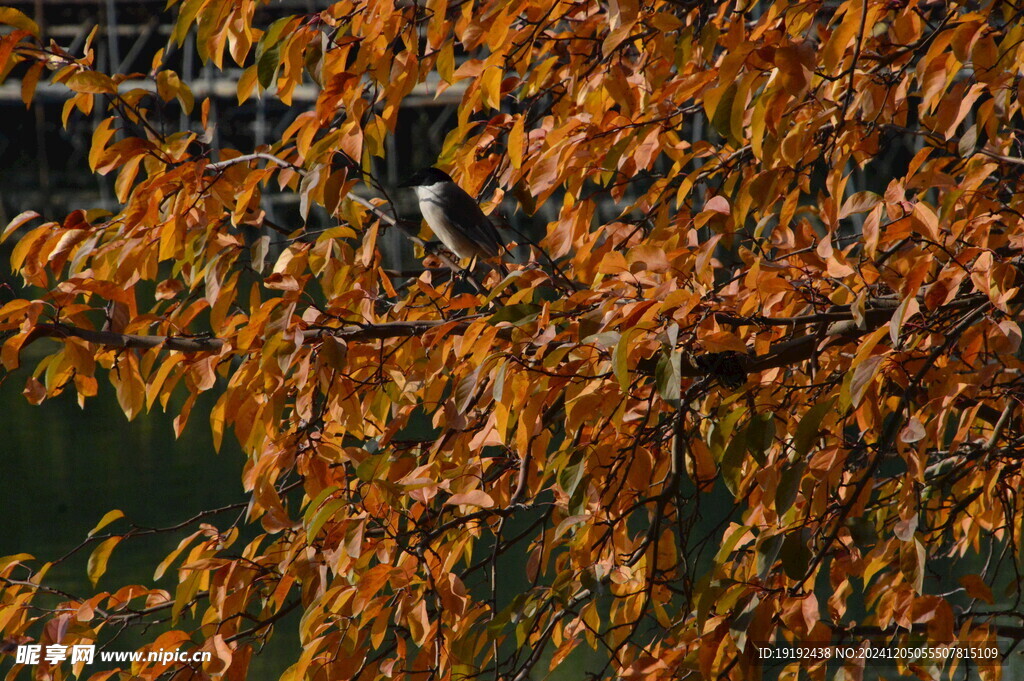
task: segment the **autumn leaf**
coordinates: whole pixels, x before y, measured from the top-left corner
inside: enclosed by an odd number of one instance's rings
[[[105,574],[110,556],[114,548],[122,541],[123,537],[119,536],[113,536],[100,543],[93,551],[89,558],[87,568],[87,573],[91,582],[95,586],[99,579]]]

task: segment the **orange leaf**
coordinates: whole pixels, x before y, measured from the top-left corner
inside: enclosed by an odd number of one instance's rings
[[[495,506],[495,503],[491,496],[480,490],[474,490],[467,492],[453,495],[446,503],[448,505],[467,505],[476,506],[484,508],[491,508]]]
[[[408,614],[408,621],[409,631],[413,641],[419,646],[423,646],[427,639],[430,629],[429,619],[427,613],[425,600],[421,598],[413,605]]]
[[[972,597],[983,601],[989,605],[994,604],[994,597],[990,587],[984,581],[981,577],[975,574],[963,575],[959,580],[960,584],[965,588],[968,595]]]

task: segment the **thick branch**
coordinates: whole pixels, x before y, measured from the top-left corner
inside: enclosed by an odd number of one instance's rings
[[[824,335],[808,334],[777,343],[768,354],[760,357],[746,357],[744,371],[751,373],[792,365],[810,358],[819,342],[829,344],[854,340],[871,332],[888,322],[896,308],[880,306],[865,312],[863,328],[847,311],[842,310],[794,318],[771,320],[767,323],[794,324],[833,320]],[[41,337],[67,338],[74,337],[108,347],[130,349],[148,349],[161,346],[165,349],[189,353],[200,352],[220,352],[225,344],[223,339],[211,338],[124,334],[106,331],[98,331],[63,324],[43,323],[34,328],[24,346]],[[353,342],[415,336],[453,321],[441,319],[434,320],[400,321],[353,325],[338,328],[322,327],[302,331],[304,343],[316,343],[326,336]],[[943,309],[960,309],[983,306],[984,296],[968,296],[947,305]],[[695,363],[683,362],[680,373],[686,377],[704,376],[707,372]],[[761,320],[755,318],[746,320],[722,313],[718,321],[735,325],[758,324]],[[463,332],[472,320],[483,317],[479,314],[461,318],[455,324],[455,333]],[[654,373],[654,359],[637,367],[641,373]]]
[[[161,346],[168,350],[187,352],[219,352],[224,345],[223,341],[217,338],[183,337],[148,335],[124,334],[107,331],[99,331],[57,323],[44,323],[36,325],[23,345],[23,348],[39,338],[48,337],[60,338],[75,337],[107,347],[129,349],[148,349]]]
[[[224,339],[216,338],[124,334],[107,331],[99,331],[63,324],[44,323],[36,326],[30,334],[23,347],[40,338],[46,337],[61,338],[74,337],[111,348],[136,349],[149,349],[161,346],[165,349],[189,353],[200,352],[219,352],[225,345]],[[400,321],[375,324],[353,325],[337,328],[316,328],[303,331],[303,343],[315,343],[327,336],[349,341],[374,340],[418,335],[437,327],[451,322],[451,320],[424,320],[420,321]],[[466,317],[457,321],[456,329],[463,330],[474,317]]]

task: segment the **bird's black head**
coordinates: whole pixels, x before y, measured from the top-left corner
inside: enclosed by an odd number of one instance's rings
[[[429,167],[418,170],[400,186],[404,187],[418,187],[429,186],[444,182],[453,182],[452,178],[446,173],[434,167]]]

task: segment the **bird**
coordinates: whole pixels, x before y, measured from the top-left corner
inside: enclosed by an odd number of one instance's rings
[[[475,199],[466,192],[445,172],[434,167],[427,167],[417,171],[400,186],[414,189],[421,214],[433,232],[447,248],[460,258],[478,258],[483,259],[495,257],[504,249],[504,244],[495,227],[481,209]]]

